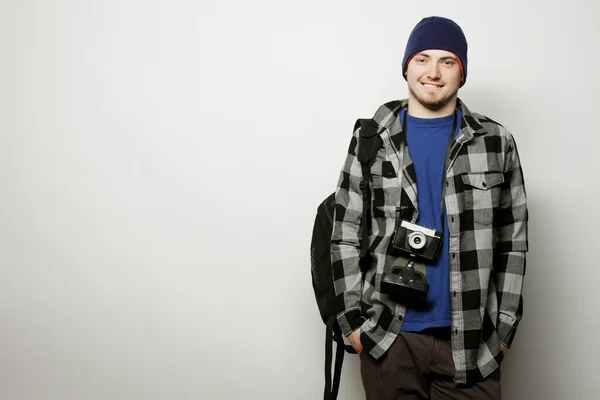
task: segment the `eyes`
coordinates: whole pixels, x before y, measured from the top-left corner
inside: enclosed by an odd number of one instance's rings
[[[457,65],[457,60],[449,58],[445,58],[447,59],[441,59],[439,64],[449,68],[454,66]],[[429,60],[429,58],[421,56],[416,56],[414,59],[417,64],[421,65],[425,65]]]

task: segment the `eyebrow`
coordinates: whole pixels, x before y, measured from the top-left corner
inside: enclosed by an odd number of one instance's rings
[[[449,59],[457,61],[456,60],[458,59],[454,56],[446,56],[444,57],[440,57],[440,60],[447,60]],[[420,56],[425,56],[423,57],[431,58],[431,56],[429,54],[422,52],[417,54]]]

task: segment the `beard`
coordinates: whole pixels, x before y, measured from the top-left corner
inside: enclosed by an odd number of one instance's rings
[[[443,108],[449,103],[454,100],[457,95],[458,91],[458,87],[444,95],[440,96],[422,95],[415,90],[410,84],[409,86],[409,91],[412,97],[423,106],[428,109],[432,111],[437,111]],[[421,84],[417,82],[417,86]]]

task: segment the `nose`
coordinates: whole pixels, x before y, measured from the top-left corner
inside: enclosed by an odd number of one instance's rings
[[[428,78],[432,79],[436,79],[440,78],[440,69],[438,63],[432,62],[431,62],[427,71],[427,74]]]

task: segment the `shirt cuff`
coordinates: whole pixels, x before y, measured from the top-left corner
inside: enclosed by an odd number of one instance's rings
[[[508,347],[510,347],[514,338],[516,332],[516,328],[499,320],[498,325],[496,330],[500,341],[502,343]]]
[[[361,327],[365,319],[362,315],[360,308],[354,308],[341,312],[343,313],[338,314],[337,319],[339,325],[344,335],[347,336],[351,333],[357,329]]]

